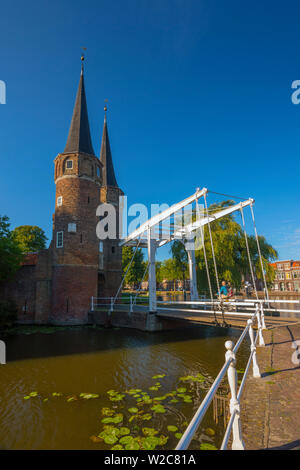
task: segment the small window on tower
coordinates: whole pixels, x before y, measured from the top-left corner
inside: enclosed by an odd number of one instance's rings
[[[56,245],[57,248],[62,248],[63,246],[63,231],[59,231],[61,232],[57,232]]]
[[[59,196],[57,199],[57,206],[62,206],[62,200],[63,200],[62,196]]]
[[[66,168],[68,169],[72,169],[73,167],[73,160],[67,160],[66,164]]]
[[[112,246],[112,253],[115,253],[115,248],[116,247]]]
[[[74,223],[69,223],[68,226],[68,232],[75,233],[76,233],[76,224]]]
[[[100,171],[100,167],[97,167],[97,175],[100,179],[101,172]]]
[[[103,253],[103,241],[100,241],[99,244],[99,252],[102,253]]]

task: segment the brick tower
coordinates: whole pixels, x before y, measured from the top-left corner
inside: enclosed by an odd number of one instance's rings
[[[106,114],[107,108],[104,108],[105,113],[100,156],[100,161],[103,167],[102,178],[102,185],[100,191],[100,199],[101,203],[107,203],[114,206],[116,215],[116,239],[107,239],[100,243],[100,266],[98,280],[98,295],[106,297],[115,296],[120,285],[122,277],[122,250],[119,246],[120,229],[119,224],[119,197],[124,194],[118,186],[115,175],[111,151],[109,139]]]
[[[53,264],[52,275],[52,304],[50,320],[54,323],[85,323],[87,319],[91,296],[97,296],[99,264],[99,241],[96,234],[96,210],[100,202],[100,189],[102,181],[102,164],[93,149],[90,132],[84,83],[83,62],[82,63],[80,79],[70,128],[66,146],[63,152],[54,159],[55,169],[56,200],[53,218],[53,235],[51,246]]]

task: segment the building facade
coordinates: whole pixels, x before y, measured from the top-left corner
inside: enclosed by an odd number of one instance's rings
[[[115,295],[121,282],[122,270],[122,253],[119,244],[118,226],[115,239],[98,239],[96,229],[99,218],[96,214],[99,204],[112,204],[115,209],[118,222],[119,204],[119,196],[123,194],[116,181],[108,133],[106,107],[101,147],[100,158],[95,155],[91,137],[85,91],[83,63],[82,63],[80,79],[67,141],[64,151],[58,154],[54,161],[54,179],[56,187],[52,240],[48,249],[27,256],[15,279],[1,286],[2,296],[17,302],[19,322],[27,323],[76,324],[87,323],[91,297],[106,297]]]
[[[300,292],[300,261],[288,260],[273,262],[271,265],[275,270],[275,279],[273,283],[272,290],[275,291],[279,291]]]

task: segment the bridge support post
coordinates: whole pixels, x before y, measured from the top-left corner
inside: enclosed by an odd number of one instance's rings
[[[265,344],[262,332],[262,326],[260,314],[260,310],[258,304],[256,304],[256,314],[258,325],[259,344],[259,346],[265,346]]]
[[[154,238],[153,229],[148,227],[147,234],[148,250],[149,272],[148,276],[149,288],[149,312],[153,313],[157,312],[156,286],[156,270],[155,266],[156,244],[156,239]]]
[[[260,307],[261,311],[261,318],[262,328],[263,330],[267,330],[265,322],[265,318],[264,313],[263,305],[262,302]]]
[[[190,286],[191,300],[195,300],[195,301],[199,300],[199,298],[197,286],[196,267],[195,250],[195,243],[193,239],[189,239],[185,245],[185,248],[187,252],[188,258],[189,272],[190,282]]]
[[[231,360],[227,373],[231,393],[230,406],[230,414],[234,417],[232,429],[233,433],[232,450],[244,450],[245,447],[242,436],[240,414],[240,405],[239,401],[237,397],[237,380],[236,361],[236,357],[233,351],[233,346],[234,346],[232,341],[226,341],[225,346],[227,350],[225,357],[226,361]]]
[[[256,352],[256,348],[254,338],[253,327],[252,329],[253,320],[251,319],[248,320],[249,328],[249,335],[251,343],[251,353],[253,352],[252,360],[253,370],[253,377],[256,378],[260,378],[261,376],[259,368],[257,362]]]

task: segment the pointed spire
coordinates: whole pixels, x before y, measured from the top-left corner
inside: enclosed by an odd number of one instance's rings
[[[84,83],[84,70],[83,66],[84,56],[81,56],[81,72],[79,84],[71,123],[66,146],[63,153],[79,153],[81,152],[93,155],[95,155],[91,139],[88,115]]]
[[[105,113],[104,120],[103,134],[102,139],[100,155],[100,160],[103,165],[103,186],[109,186],[118,187],[115,175],[114,170],[111,152],[108,133],[107,124],[106,111],[107,113],[107,108],[105,105],[104,109]]]

